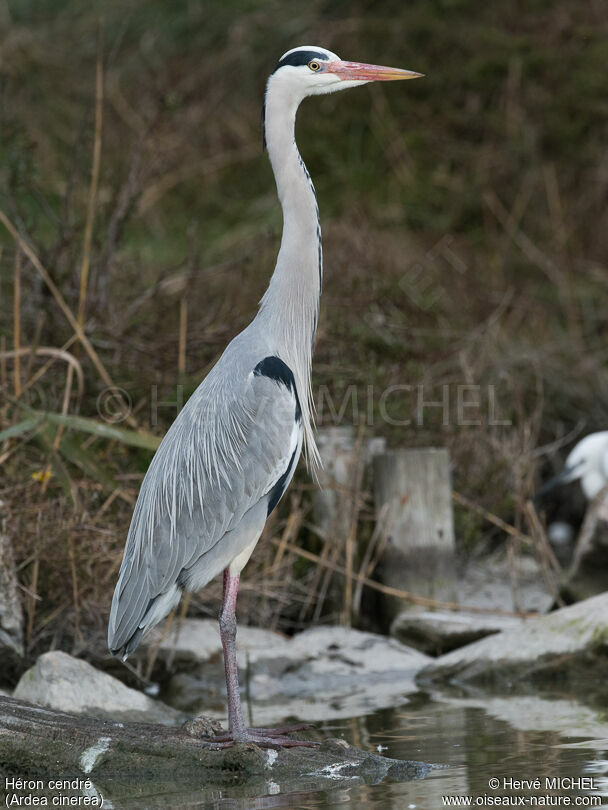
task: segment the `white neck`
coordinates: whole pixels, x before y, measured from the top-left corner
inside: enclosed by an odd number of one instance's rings
[[[317,453],[313,433],[313,408],[310,378],[313,346],[316,330],[321,289],[322,264],[321,235],[317,202],[312,182],[296,146],[294,133],[296,112],[299,102],[285,81],[273,76],[268,82],[265,110],[265,139],[283,212],[283,234],[274,272],[256,318],[294,374],[302,409],[305,441],[309,463],[317,464]]]

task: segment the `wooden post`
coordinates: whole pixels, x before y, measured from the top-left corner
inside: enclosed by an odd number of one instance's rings
[[[353,469],[355,465],[355,439],[353,427],[347,427],[329,427],[318,430],[317,443],[323,466],[319,473],[319,488],[313,495],[313,517],[315,524],[327,539],[337,535],[345,536],[348,531],[349,520],[347,498],[343,497],[350,487]]]
[[[323,465],[319,475],[320,488],[313,495],[313,520],[326,542],[321,557],[335,564],[342,558],[347,573],[344,583],[342,623],[350,626],[353,609],[353,576],[356,559],[358,505],[359,495],[365,470],[374,454],[385,450],[385,438],[357,439],[352,426],[333,426],[319,430],[317,441]],[[319,578],[312,583],[313,594],[319,587],[319,593],[323,595],[317,605],[322,604],[331,576],[331,569],[319,572]]]
[[[389,542],[378,569],[378,575],[385,584],[411,591],[415,594],[451,602],[455,599],[454,576],[454,535],[449,454],[444,448],[421,448],[389,451],[375,456],[373,463],[375,508],[377,515],[388,504]],[[391,597],[386,597],[383,606],[384,617],[389,625],[403,606]]]
[[[313,494],[313,517],[315,524],[326,538],[335,535],[345,536],[349,531],[353,494],[357,486],[357,467],[361,473],[376,454],[384,452],[387,441],[382,437],[374,437],[363,440],[359,449],[353,426],[333,426],[320,429],[317,436],[317,442],[323,465],[319,473],[319,489]],[[357,457],[358,451],[363,454],[359,466]]]

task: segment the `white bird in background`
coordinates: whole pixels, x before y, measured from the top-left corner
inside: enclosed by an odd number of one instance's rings
[[[266,520],[282,496],[291,480],[304,442],[312,465],[319,459],[314,439],[310,376],[322,281],[321,235],[315,190],[295,142],[294,130],[297,107],[306,96],[330,93],[370,82],[417,78],[420,74],[400,69],[341,61],[337,55],[319,46],[302,46],[284,53],[267,83],[264,107],[264,135],[283,212],[283,235],[274,273],[253,322],[232,340],[212,370],[187,402],[161,443],[144,478],[131,523],[109,620],[108,643],[111,652],[125,658],[136,649],[142,635],[159,622],[178,604],[183,590],[198,591],[224,570],[223,600],[219,619],[227,682],[229,734],[212,739],[213,744],[225,746],[241,740],[268,747],[311,744],[286,737],[287,729],[247,729],[240,702],[235,643],[236,633],[235,607],[240,574],[261,535]]]
[[[564,468],[558,475],[547,482],[539,491],[537,497],[543,495],[558,486],[578,480],[587,499],[592,500],[608,483],[608,431],[601,431],[589,435],[582,439],[572,450],[566,460]]]

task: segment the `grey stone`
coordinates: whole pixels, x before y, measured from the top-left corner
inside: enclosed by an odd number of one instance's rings
[[[433,611],[410,606],[404,606],[391,625],[390,633],[404,643],[433,655],[442,654],[503,630],[519,627],[521,621],[520,617],[496,614],[497,609],[503,613],[532,612],[545,613],[551,608],[555,597],[548,589],[541,568],[535,559],[526,555],[517,556],[512,571],[504,550],[486,557],[470,562],[460,571],[456,581],[457,603],[465,608],[470,607],[476,611]]]
[[[241,683],[247,685],[242,699],[250,698],[249,709],[256,725],[265,725],[278,722],[291,716],[304,717],[310,722],[366,714],[377,709],[405,702],[406,695],[416,691],[415,674],[431,660],[419,651],[408,648],[391,638],[342,627],[316,627],[296,635],[290,640],[276,634],[253,628],[239,628],[237,639]],[[179,673],[172,678],[167,699],[174,706],[190,713],[203,712],[211,716],[223,718],[225,714],[225,695],[222,661],[210,643],[206,647],[208,659],[200,666],[187,673]],[[209,631],[205,627],[197,628],[191,625],[186,639],[201,638]],[[176,640],[175,649],[183,650],[184,641]]]
[[[153,632],[141,646],[142,651],[156,647],[161,658],[170,659],[174,667],[195,663],[205,663],[221,657],[222,648],[217,620],[209,619],[187,618],[174,624],[166,634],[161,630]],[[258,654],[264,655],[266,650],[272,650],[274,655],[282,655],[289,647],[289,640],[283,635],[266,629],[239,625],[237,639],[237,653],[240,667],[246,666],[248,656],[255,659]]]
[[[369,675],[380,674],[395,671],[415,671],[428,660],[425,655],[385,636],[340,626],[317,626],[309,629],[294,636],[288,643],[292,657],[314,659],[320,671],[349,675],[365,672]]]
[[[554,594],[549,591],[543,577],[542,569],[534,558],[522,554],[517,557],[512,571],[509,564],[506,552],[501,551],[485,558],[469,563],[458,578],[457,585],[457,600],[459,605],[516,612],[531,612],[546,613],[551,607],[555,599]]]
[[[523,620],[517,617],[488,613],[471,613],[456,611],[446,611],[408,610],[400,612],[391,626],[390,634],[404,644],[414,647],[432,655],[437,655],[447,652],[503,630],[515,628],[521,625]]]
[[[215,736],[224,732],[224,730],[219,722],[208,716],[202,715],[197,716],[185,722],[182,727],[183,731],[190,736],[197,738]]]
[[[577,679],[583,671],[606,675],[608,670],[608,592],[540,617],[526,619],[521,626],[488,637],[442,656],[419,672],[418,681],[423,684],[451,681],[457,683],[472,683],[489,686],[511,686],[515,681],[531,680],[538,684],[564,682],[569,678]]]
[[[23,674],[13,694],[14,698],[59,710],[101,718],[123,721],[143,721],[170,724],[179,722],[181,715],[176,710],[150,698],[141,692],[128,687],[111,675],[101,672],[88,663],[60,651],[51,651],[40,656],[35,665]]]

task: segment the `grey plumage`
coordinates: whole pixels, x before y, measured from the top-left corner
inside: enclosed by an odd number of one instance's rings
[[[161,620],[179,599],[182,589],[198,590],[219,573],[258,537],[267,516],[269,496],[275,484],[288,472],[285,487],[292,476],[302,442],[301,411],[297,394],[281,381],[254,371],[266,357],[276,357],[277,347],[260,334],[260,323],[255,321],[231,342],[216,365],[191,397],[164,438],[145,476],[131,523],[119,579],[112,603],[108,640],[111,651],[131,653],[144,630]]]

